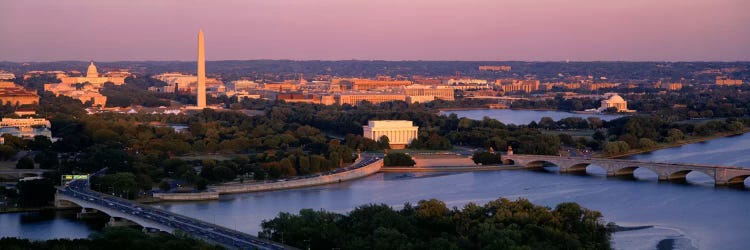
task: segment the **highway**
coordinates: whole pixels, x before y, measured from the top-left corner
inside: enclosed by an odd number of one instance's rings
[[[127,200],[111,196],[96,192],[90,189],[88,180],[75,180],[70,182],[64,187],[58,189],[59,194],[62,194],[112,209],[118,210],[124,213],[144,219],[182,231],[191,236],[200,239],[219,244],[231,249],[291,249],[291,247],[270,241],[261,239],[254,236],[195,219],[137,203]]]
[[[232,249],[291,249],[291,247],[280,244],[206,222],[137,203],[132,201],[108,195],[91,190],[89,180],[75,180],[70,182],[64,187],[58,189],[58,193],[102,206],[162,225],[182,231],[193,237],[216,243]],[[369,165],[381,159],[384,155],[376,153],[363,153],[357,161],[349,166],[314,175],[303,176],[275,181],[284,181],[310,178],[339,173],[356,169]],[[92,177],[106,172],[106,168],[92,174]]]
[[[279,179],[270,181],[260,182],[257,183],[267,183],[289,181],[294,180],[298,180],[312,178],[344,172],[360,168],[367,166],[378,161],[385,156],[381,153],[361,153],[360,158],[349,166],[332,170],[322,173],[311,175],[300,176],[284,179]]]

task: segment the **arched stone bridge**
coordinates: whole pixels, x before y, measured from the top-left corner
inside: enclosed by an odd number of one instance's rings
[[[568,157],[543,155],[503,155],[504,159],[504,163],[518,165],[528,168],[541,168],[546,164],[551,164],[559,167],[560,172],[585,172],[587,166],[592,165],[598,166],[606,170],[607,176],[632,176],[634,171],[639,168],[643,168],[648,169],[657,174],[659,180],[684,180],[688,173],[695,171],[703,173],[713,178],[716,186],[729,185],[740,185],[744,184],[744,180],[750,176],[750,168],[744,168],[728,166],[723,166],[692,164],[651,162],[628,160],[600,158]]]

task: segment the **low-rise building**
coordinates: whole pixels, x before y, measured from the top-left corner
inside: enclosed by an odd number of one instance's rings
[[[249,80],[236,80],[230,82],[230,90],[239,91],[248,91],[257,90],[259,86],[259,84],[253,81]]]
[[[0,81],[11,81],[15,79],[15,74],[8,72],[4,71],[0,71]]]
[[[333,85],[339,85],[343,90],[362,91],[371,90],[381,88],[390,88],[403,86],[407,86],[412,84],[412,82],[407,80],[394,80],[386,78],[376,79],[352,78],[334,78],[331,83]]]
[[[418,127],[413,125],[413,121],[401,120],[376,120],[374,121],[369,121],[367,126],[363,126],[363,137],[378,141],[383,136],[387,137],[391,148],[397,149],[402,148],[409,144],[418,137]]]
[[[619,86],[621,84],[617,83],[585,83],[581,85],[581,87],[582,89],[590,91],[595,91],[600,89],[615,88]]]
[[[455,100],[455,93],[454,89],[448,86],[437,86],[416,85],[404,86],[404,92],[407,96],[412,97],[417,99],[421,99],[425,100],[430,99],[434,100],[435,99],[448,100],[450,101]]]
[[[0,135],[5,134],[9,134],[17,137],[29,139],[38,136],[44,136],[52,139],[51,124],[48,120],[39,118],[3,118],[0,121]]]
[[[459,78],[455,79],[451,78],[444,81],[444,84],[451,85],[487,85],[488,81],[484,79],[463,78]]]
[[[717,76],[716,79],[715,84],[721,86],[737,86],[742,85],[743,81],[741,80],[735,79],[731,79],[727,77]]]
[[[406,95],[402,94],[375,93],[349,93],[347,94],[340,94],[335,96],[336,102],[337,104],[342,105],[348,104],[351,105],[356,105],[364,101],[369,102],[373,104],[377,104],[385,102],[400,101],[406,101]]]
[[[496,84],[500,85],[500,88],[505,92],[522,92],[529,93],[534,91],[538,91],[540,88],[540,80],[515,80],[508,84],[502,84],[496,81]]]
[[[0,101],[2,105],[9,103],[12,105],[28,105],[32,104],[39,103],[39,97],[35,91],[31,91],[26,89],[11,82],[0,82]]]
[[[54,84],[44,84],[44,90],[51,92],[57,96],[61,95],[70,97],[78,100],[84,103],[88,102],[92,102],[92,106],[97,106],[104,107],[106,104],[107,97],[99,93],[99,88],[91,85],[85,85],[79,89],[75,85],[60,83]]]
[[[511,70],[511,66],[503,65],[497,65],[495,66],[491,65],[483,65],[478,67],[478,69],[481,71],[505,71],[507,72]]]

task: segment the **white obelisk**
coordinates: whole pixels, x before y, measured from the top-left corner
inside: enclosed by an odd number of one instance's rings
[[[206,107],[206,84],[205,65],[205,61],[204,34],[201,28],[198,35],[198,48],[197,71],[197,85],[198,83],[197,90],[197,107],[202,108]]]

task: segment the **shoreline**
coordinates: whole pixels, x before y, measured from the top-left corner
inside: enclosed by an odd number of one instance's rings
[[[649,149],[641,149],[633,151],[630,151],[626,153],[612,156],[604,156],[604,158],[613,159],[618,159],[640,154],[648,153],[664,149],[673,148],[691,144],[699,143],[721,138],[742,135],[746,133],[750,132],[750,129],[745,128],[742,132],[738,133],[718,133],[710,136],[704,137],[695,138],[683,140],[679,142],[669,144],[661,145],[657,145],[656,147]]]
[[[421,172],[463,172],[486,171],[516,170],[523,169],[523,166],[513,165],[492,165],[488,166],[477,166],[455,167],[444,166],[428,167],[384,167],[378,172],[385,173],[398,173]]]
[[[576,112],[570,111],[563,111],[554,109],[536,108],[500,108],[478,107],[467,107],[465,108],[443,108],[439,109],[438,108],[439,112],[460,111],[482,110],[517,110],[538,111],[554,111],[559,112],[574,113]]]
[[[315,177],[292,180],[278,181],[265,183],[225,185],[225,184],[213,186],[209,187],[220,195],[226,194],[258,192],[291,189],[305,187],[322,185],[334,183],[340,183],[346,181],[362,178],[378,172],[383,166],[383,160],[380,159],[367,165],[346,171],[335,173],[328,175],[323,175]]]

